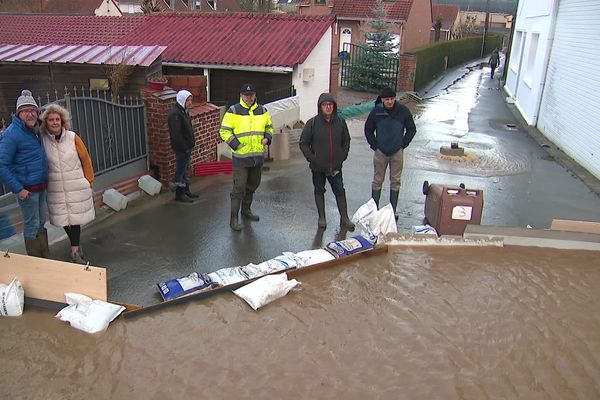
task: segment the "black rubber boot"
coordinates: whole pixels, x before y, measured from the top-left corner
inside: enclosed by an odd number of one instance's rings
[[[196,193],[191,192],[189,188],[189,183],[186,183],[184,194],[189,198],[191,199],[195,199],[199,198],[199,195]]]
[[[47,231],[45,228],[41,228],[38,232],[38,240],[40,244],[41,253],[41,257],[46,258],[51,258],[48,241]]]
[[[390,204],[392,205],[394,213],[395,220],[398,220],[398,215],[396,214],[398,198],[399,196],[399,191],[391,191],[390,194]]]
[[[185,194],[185,187],[178,186],[176,190],[176,194],[175,201],[186,203],[192,203],[193,201],[192,199]]]
[[[27,255],[41,258],[43,257],[42,252],[41,243],[39,239],[39,237],[38,237],[34,239],[24,239]]]
[[[377,189],[372,189],[372,198],[379,209],[379,202],[381,193],[381,189],[375,190]]]
[[[230,225],[231,229],[235,231],[241,231],[243,227],[239,224],[238,219],[239,209],[240,211],[241,200],[237,199],[231,199]]]
[[[355,227],[354,223],[349,219],[347,212],[347,202],[346,197],[347,196],[344,195],[336,197],[337,208],[340,214],[340,226],[344,227],[351,231],[353,231]]]
[[[259,216],[255,214],[253,214],[250,208],[252,203],[252,197],[250,196],[246,196],[242,202],[241,207],[241,216],[252,221],[259,221]]]
[[[319,229],[323,229],[327,227],[325,212],[325,203],[324,194],[316,194],[315,192],[314,198],[315,196],[315,201],[318,213],[318,227]]]

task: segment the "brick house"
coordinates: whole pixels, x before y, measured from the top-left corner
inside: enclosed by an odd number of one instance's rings
[[[439,20],[441,24],[440,31],[440,36],[439,40],[448,40],[460,38],[462,36],[461,31],[460,8],[458,5],[446,4],[432,4],[432,15],[434,24]],[[435,30],[432,26],[431,33],[431,42],[435,42]]]
[[[366,33],[370,30],[369,21],[376,17],[373,11],[376,5],[376,0],[304,0],[298,3],[298,15],[335,15],[338,22],[336,31],[334,35],[334,54],[342,50],[344,43],[361,44],[366,44]],[[430,39],[430,31],[432,23],[431,0],[384,0],[384,5],[387,11],[387,20],[395,25],[394,34],[399,47],[400,54],[412,49],[428,44]]]

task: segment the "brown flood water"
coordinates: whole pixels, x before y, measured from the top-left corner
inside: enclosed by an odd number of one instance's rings
[[[600,399],[600,270],[597,252],[512,247],[496,248],[394,248],[385,255],[364,258],[357,262],[301,275],[302,288],[256,312],[233,294],[226,294],[126,320],[119,318],[102,334],[90,335],[74,330],[45,310],[27,309],[23,317],[0,319],[1,354],[0,373],[0,399],[179,399],[186,398],[231,399],[588,399]]]

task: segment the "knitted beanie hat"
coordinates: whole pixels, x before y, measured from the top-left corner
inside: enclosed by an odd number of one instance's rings
[[[386,87],[381,91],[380,96],[382,98],[396,97],[396,92],[391,88],[390,87]]]
[[[16,113],[18,114],[22,109],[29,108],[33,108],[38,109],[38,106],[35,100],[32,95],[31,91],[27,90],[22,90],[21,94],[22,95],[18,97],[16,105]]]

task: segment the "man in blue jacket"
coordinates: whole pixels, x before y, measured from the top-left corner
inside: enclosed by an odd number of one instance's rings
[[[378,206],[387,167],[390,166],[390,200],[397,220],[396,211],[403,167],[403,150],[409,145],[416,133],[416,129],[412,114],[408,108],[396,101],[396,92],[390,88],[384,88],[375,102],[375,107],[370,113],[365,124],[365,136],[371,148],[375,152],[373,157],[374,171],[374,177],[372,183],[372,197]]]
[[[44,147],[39,134],[38,123],[38,105],[29,90],[23,90],[21,96],[17,99],[16,110],[11,123],[0,137],[0,180],[16,195],[23,218],[23,232],[27,254],[33,256],[49,258],[50,254],[48,244],[47,232],[44,226],[46,217],[47,197],[48,167]]]

